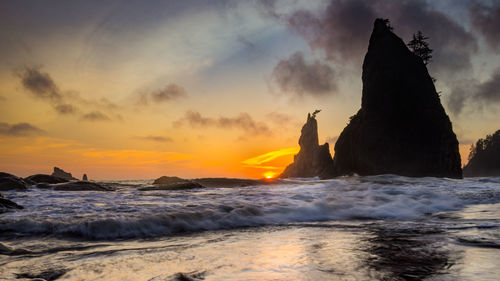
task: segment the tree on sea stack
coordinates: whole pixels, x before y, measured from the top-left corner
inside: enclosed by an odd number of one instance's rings
[[[430,38],[424,36],[421,31],[419,31],[415,34],[413,34],[413,38],[409,43],[408,41],[407,46],[411,49],[414,54],[420,57],[423,61],[426,66],[429,62],[431,62],[433,50],[429,48],[429,43],[425,41]]]

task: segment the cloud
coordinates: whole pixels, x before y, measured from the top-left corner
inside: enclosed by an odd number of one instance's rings
[[[490,7],[478,2],[474,2],[471,6],[469,12],[471,20],[472,27],[480,32],[484,37],[489,46],[496,52],[500,52],[500,34],[499,30],[500,22],[500,3],[496,2]]]
[[[182,126],[186,124],[194,128],[207,127],[212,127],[224,129],[239,129],[244,131],[249,134],[258,135],[269,135],[272,133],[268,126],[261,122],[257,122],[247,113],[240,113],[239,115],[232,117],[227,117],[221,116],[217,118],[207,117],[203,117],[199,112],[193,111],[187,111],[184,117],[180,119],[173,122],[173,127],[178,127]]]
[[[15,136],[27,136],[36,135],[44,133],[44,131],[35,126],[28,123],[19,123],[10,125],[10,124],[4,122],[0,122],[0,135]]]
[[[275,66],[271,75],[273,82],[277,84],[281,91],[286,94],[290,94],[299,97],[303,96],[305,94],[310,94],[315,96],[319,96],[333,94],[336,89],[335,78],[335,71],[328,65],[316,60],[312,62],[306,62],[302,52],[296,52],[287,59],[282,60]]]
[[[22,87],[29,92],[34,97],[49,103],[59,115],[69,115],[78,114],[80,111],[79,105],[83,108],[87,108],[91,107],[102,110],[110,111],[108,114],[116,115],[116,119],[122,119],[119,115],[112,112],[120,108],[117,105],[106,98],[94,99],[89,99],[82,97],[79,93],[72,91],[61,91],[55,82],[49,74],[41,71],[39,67],[25,67],[15,73],[21,80]],[[111,120],[109,117],[105,119],[106,114],[102,113],[97,114],[96,111],[82,116],[81,120]],[[162,93],[158,93],[159,97],[156,98],[162,98]]]
[[[290,155],[294,155],[298,153],[300,149],[299,147],[294,147],[290,148],[286,148],[270,152],[242,161],[242,163],[248,166],[257,167],[261,168],[261,165],[268,162],[280,157]],[[263,168],[267,168],[269,167],[265,167]]]
[[[374,19],[378,17],[389,18],[397,33],[402,37],[409,39],[412,34],[419,30],[429,37],[429,41],[434,51],[434,60],[432,67],[440,73],[455,72],[462,70],[466,71],[471,69],[470,55],[477,50],[476,38],[461,25],[444,13],[433,8],[425,1],[418,0],[412,1],[393,1],[389,2],[380,0],[375,1],[347,0],[331,0],[325,10],[317,14],[304,10],[298,10],[288,16],[288,26],[307,40],[312,49],[318,49],[323,50],[329,60],[336,61],[360,63],[366,50]]]
[[[453,114],[457,115],[461,113],[466,104],[470,104],[476,106],[476,108],[481,108],[485,106],[490,106],[500,104],[500,68],[495,69],[492,74],[492,75],[488,80],[481,82],[474,79],[469,79],[461,81],[457,81],[455,87],[453,87],[451,96],[448,100],[448,107]]]
[[[150,135],[148,136],[136,137],[136,138],[144,140],[159,142],[173,142],[173,139],[169,137],[160,136]]]
[[[48,73],[41,72],[38,68],[32,67],[25,67],[18,75],[24,88],[28,90],[31,94],[37,98],[57,103],[61,102],[62,98],[63,98],[58,87]]]
[[[306,10],[299,10],[294,12],[288,16],[288,26],[307,40],[312,49],[323,49],[328,59],[334,61],[359,58],[361,53],[365,51],[371,30],[372,22],[376,17],[372,1],[361,1],[355,0],[351,1],[337,0],[332,0],[324,11],[318,15]]]
[[[166,102],[179,99],[184,98],[188,96],[186,91],[183,87],[173,83],[170,83],[162,89],[151,92],[145,93],[141,93],[139,97],[138,105],[148,105],[151,103],[159,103]]]
[[[54,106],[54,108],[58,113],[63,114],[72,114],[76,113],[78,109],[74,106],[70,104],[58,104]]]
[[[84,114],[81,118],[82,120],[87,121],[95,122],[100,121],[111,121],[111,118],[107,115],[99,111],[93,111],[86,114]]]
[[[478,85],[477,90],[475,94],[475,98],[479,99],[486,103],[500,103],[500,68],[497,68],[493,73],[490,79]]]

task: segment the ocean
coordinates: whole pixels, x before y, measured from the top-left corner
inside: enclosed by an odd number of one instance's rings
[[[330,180],[308,179],[281,180],[273,184],[184,190],[139,191],[141,187],[151,186],[152,181],[117,181],[104,183],[117,189],[112,192],[84,191],[57,191],[33,188],[27,192],[12,191],[2,192],[4,196],[25,207],[25,209],[0,214],[0,280],[153,280],[500,280],[500,178],[467,178],[462,180],[441,178],[411,178],[392,175],[344,177]]]

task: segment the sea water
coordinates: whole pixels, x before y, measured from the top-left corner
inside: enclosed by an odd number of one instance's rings
[[[0,214],[0,280],[165,280],[493,280],[498,280],[500,273],[500,178],[468,178],[464,179],[410,178],[391,175],[346,177],[330,180],[305,179],[283,180],[277,183],[239,187],[180,190],[139,191],[140,187],[151,186],[151,181],[121,181],[104,183],[117,189],[112,192],[84,191],[57,191],[33,188],[25,192],[3,192],[4,196],[25,207],[21,210]]]

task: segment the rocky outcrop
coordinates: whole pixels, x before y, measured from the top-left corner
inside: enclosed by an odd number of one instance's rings
[[[61,178],[49,175],[43,174],[35,174],[37,175],[32,175],[28,177],[25,178],[25,180],[30,181],[34,183],[45,183],[54,184],[68,182],[68,180]]]
[[[488,136],[484,139],[479,139],[473,147],[472,145],[469,157],[469,161],[463,169],[464,176],[471,177],[477,177],[500,176],[500,129],[493,134]]]
[[[83,174],[82,180],[84,181],[88,181],[88,178],[86,174]]]
[[[155,180],[154,180],[153,184],[170,184],[183,182],[187,182],[188,180],[173,176],[174,177],[167,176],[163,176],[159,178]]]
[[[294,162],[288,166],[280,176],[280,178],[301,177],[311,177],[330,178],[334,176],[333,171],[333,163],[328,144],[328,142],[320,146],[318,140],[318,133],[316,115],[317,111],[312,114],[308,114],[306,123],[302,128],[299,140],[300,150],[298,154],[294,156]]]
[[[50,189],[60,191],[114,191],[114,189],[110,187],[96,183],[87,181],[72,181],[70,182],[63,183],[57,184],[44,184],[46,183],[37,184],[37,187],[43,189]]]
[[[0,194],[0,213],[2,213],[8,211],[12,209],[23,209],[23,207],[10,200],[5,198]]]
[[[27,190],[30,184],[21,178],[18,177],[8,173],[0,172],[0,189],[1,191],[12,190]]]
[[[377,19],[371,36],[367,53],[364,60],[362,77],[363,87],[361,109],[351,119],[347,126],[340,135],[335,146],[334,163],[336,175],[347,175],[356,173],[360,175],[393,174],[408,176],[426,176],[462,178],[457,138],[452,129],[452,125],[442,106],[432,80],[422,59],[409,51],[404,42],[387,27],[383,20]]]
[[[66,172],[63,170],[57,167],[52,168],[54,169],[53,173],[51,174],[52,176],[61,178],[65,179],[69,181],[73,180],[77,180],[77,179],[73,177],[71,173]]]
[[[186,181],[176,182],[169,183],[157,184],[140,188],[138,189],[142,191],[159,190],[182,190],[200,188],[204,188],[204,186],[196,182],[187,180]]]

